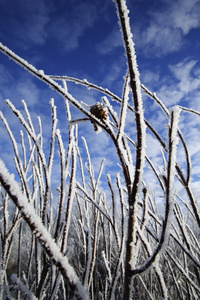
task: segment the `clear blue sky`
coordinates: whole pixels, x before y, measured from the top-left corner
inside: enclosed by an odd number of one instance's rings
[[[126,72],[126,62],[117,19],[115,6],[112,0],[61,0],[55,1],[27,0],[0,0],[0,41],[5,45],[39,69],[44,70],[45,74],[74,76],[81,79],[85,78],[91,82],[109,89],[121,97],[123,78]],[[200,111],[200,7],[200,0],[131,0],[126,2],[130,11],[130,19],[136,50],[141,82],[160,97],[168,108],[177,104],[192,108]],[[49,100],[54,96],[60,121],[59,126],[64,126],[66,121],[63,100],[44,85],[0,53],[0,108],[16,129],[16,124],[4,102],[8,97],[18,108],[22,108],[20,100],[25,99],[35,119],[39,114],[44,122],[44,132],[48,130],[49,125],[47,120],[50,115]],[[180,125],[189,141],[193,160],[196,165],[200,165],[199,153],[200,149],[199,137],[199,118],[183,114]],[[92,152],[101,158],[98,141],[102,138],[101,150],[108,153],[110,145],[108,138],[102,133],[101,138],[93,135],[93,129],[90,124],[80,127],[80,134],[85,136],[93,146]],[[160,125],[166,122],[162,114],[158,113],[155,105],[144,97],[145,116],[159,129]],[[91,104],[100,100],[95,92],[82,90],[79,86],[70,87],[72,94],[79,100]],[[4,160],[9,162],[11,156],[1,123],[0,128],[1,133],[0,151]],[[149,156],[156,160],[159,150],[156,145],[149,150]],[[112,166],[112,157],[108,157],[107,166]],[[153,145],[151,138],[147,134],[147,144]],[[199,176],[200,172],[196,168],[195,175]],[[186,131],[187,126],[190,126],[190,131]]]

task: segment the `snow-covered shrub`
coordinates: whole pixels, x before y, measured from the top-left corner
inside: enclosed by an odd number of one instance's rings
[[[23,101],[24,113],[20,112],[9,100],[5,101],[21,124],[21,145],[16,139],[8,123],[1,111],[0,116],[10,137],[15,155],[16,180],[8,171],[1,159],[0,164],[0,179],[1,185],[0,214],[1,244],[0,295],[1,299],[11,298],[26,299],[125,299],[186,299],[190,297],[197,300],[200,296],[199,280],[200,256],[200,247],[198,239],[198,230],[200,226],[200,217],[197,204],[190,185],[191,173],[190,157],[187,146],[179,128],[179,118],[184,108],[174,107],[168,110],[157,96],[140,83],[139,75],[126,4],[124,0],[115,0],[128,66],[121,98],[110,91],[84,80],[63,76],[49,76],[34,67],[0,43],[0,50],[36,77],[47,84],[64,98],[66,111],[68,131],[68,144],[65,148],[61,130],[58,126],[56,107],[52,98],[50,102],[52,120],[50,136],[44,138],[40,117],[36,129],[25,101]],[[102,174],[104,162],[103,156],[98,172],[94,172],[93,163],[87,141],[79,137],[77,122],[90,120],[96,130],[100,129],[106,132],[116,151],[121,170],[112,180],[110,173],[103,179]],[[157,103],[168,122],[167,135],[164,139],[148,121],[143,110],[142,91]],[[102,93],[103,106],[94,103],[99,113],[94,113],[94,107],[87,107],[67,91],[67,81],[78,83],[88,88],[97,90]],[[156,139],[161,148],[162,166],[155,166],[149,157],[146,145],[146,131]],[[185,150],[186,158],[184,168],[178,165],[177,154],[181,146]],[[156,194],[145,176],[150,173],[154,179],[162,201],[158,201]],[[71,110],[72,104],[86,116],[81,120],[74,120]],[[182,187],[182,195],[175,192],[174,185],[178,180]],[[56,169],[59,185],[56,190],[52,180]],[[128,129],[126,125],[128,115],[131,116]],[[131,128],[136,129],[136,134],[132,134]],[[118,105],[118,109],[112,104],[112,100]],[[105,183],[102,189],[101,180]],[[199,114],[193,110],[188,112]],[[182,198],[183,192],[187,197]]]

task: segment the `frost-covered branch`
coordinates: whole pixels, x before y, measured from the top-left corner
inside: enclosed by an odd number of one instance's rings
[[[37,300],[38,298],[29,290],[28,289],[20,280],[17,276],[16,274],[12,274],[11,277],[12,282],[17,284],[19,288],[23,293],[25,295],[29,298],[27,299],[33,300]]]
[[[179,111],[200,115],[197,111],[183,107],[167,108],[157,95],[141,84],[128,14],[128,10],[125,0],[115,0],[128,68],[122,89],[120,98],[110,90],[84,80],[67,76],[46,75],[42,70],[38,70],[0,43],[1,51],[35,77],[42,81],[64,98],[67,121],[60,130],[58,126],[59,114],[52,98],[50,102],[51,112],[51,134],[46,138],[40,117],[38,115],[38,133],[25,101],[22,101],[26,117],[8,99],[6,103],[21,123],[20,142],[12,131],[12,127],[0,111],[0,117],[6,129],[13,146],[15,167],[19,176],[20,187],[8,173],[3,163],[0,163],[0,252],[0,299],[24,296],[41,299],[64,299],[79,298],[95,300],[100,299],[165,299],[178,298],[185,299],[189,297],[196,299],[200,297],[199,257],[200,253],[199,237],[200,217],[198,202],[192,189],[192,167],[189,148],[178,126]],[[104,174],[105,159],[104,154],[96,161],[90,153],[90,145],[85,137],[79,138],[80,129],[88,120],[97,128],[103,129],[119,157],[116,163],[119,172],[112,181],[112,172],[116,172],[114,159],[109,174]],[[101,103],[97,103],[91,106],[76,99],[68,91],[67,82],[73,82],[102,93]],[[165,121],[157,128],[151,125],[148,112],[144,114],[141,90],[153,99],[168,122],[168,140],[166,136]],[[156,146],[161,147],[159,159],[146,150],[146,127],[149,135],[158,142]],[[185,161],[178,164],[180,144],[185,154]],[[78,119],[71,105],[85,115]],[[14,273],[18,274],[12,278],[15,284],[11,283],[9,276]],[[96,172],[96,162],[100,160],[99,167]],[[68,128],[67,138],[64,139],[66,132],[63,128]],[[175,190],[177,181],[181,189]],[[177,148],[178,138],[180,142]]]
[[[152,255],[143,265],[131,271],[132,275],[138,274],[143,272],[152,265],[161,249],[165,243],[167,243],[168,238],[167,233],[169,237],[170,226],[169,219],[172,212],[172,211],[174,192],[173,186],[175,174],[176,156],[177,145],[178,141],[177,135],[178,127],[179,114],[180,112],[178,107],[176,107],[171,111],[171,115],[169,127],[169,144],[168,163],[167,170],[166,193],[165,215],[163,223],[161,234],[159,242]]]
[[[11,198],[23,215],[23,217],[39,240],[45,250],[54,263],[58,268],[65,278],[69,281],[70,285],[77,289],[80,298],[84,299],[89,299],[87,293],[85,289],[82,285],[75,272],[73,268],[69,263],[67,257],[62,254],[59,248],[43,224],[40,218],[34,211],[31,204],[28,201],[28,200],[24,194],[22,194],[17,182],[14,180],[13,175],[10,175],[1,159],[0,161],[0,182]]]
[[[115,3],[116,3],[118,18],[120,22],[121,31],[126,55],[127,59],[128,69],[130,84],[130,89],[132,93],[135,113],[135,119],[137,131],[137,137],[136,160],[134,179],[133,182],[127,182],[127,186],[129,194],[129,211],[128,228],[128,232],[126,254],[125,281],[124,292],[123,299],[129,299],[130,295],[130,286],[131,282],[130,269],[130,263],[133,257],[133,251],[134,253],[133,245],[135,237],[135,224],[136,204],[140,186],[141,184],[145,158],[145,146],[146,148],[145,135],[146,126],[145,124],[142,104],[142,100],[141,87],[138,70],[134,45],[132,38],[132,36],[128,14],[128,9],[124,0],[116,0]]]

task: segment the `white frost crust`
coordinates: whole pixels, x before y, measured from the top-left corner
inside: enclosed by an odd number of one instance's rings
[[[140,149],[141,153],[140,158],[141,158],[141,162],[140,169],[136,171],[138,171],[140,177],[139,182],[140,183],[141,183],[143,172],[145,161],[145,157],[146,149],[145,151],[146,145],[146,125],[144,119],[143,105],[142,98],[141,87],[139,70],[138,69],[136,56],[134,43],[132,37],[133,39],[133,36],[131,32],[130,21],[128,14],[129,14],[129,11],[127,7],[126,2],[125,0],[120,0],[120,2],[123,14],[126,30],[127,36],[127,40],[126,42],[129,48],[131,59],[132,64],[132,68],[134,71],[135,75],[135,79],[138,101],[138,109],[135,113],[140,115],[140,123],[141,129],[140,127],[141,132],[142,142],[141,140],[142,148]],[[124,42],[124,46],[126,50],[126,48],[125,41],[123,35],[122,24],[120,23],[122,35],[122,38]],[[119,12],[117,10],[118,16],[119,21],[120,19]]]
[[[47,249],[52,253],[52,258],[55,262],[59,263],[65,271],[70,281],[76,286],[79,293],[83,300],[89,299],[88,295],[85,289],[81,283],[73,268],[69,263],[68,258],[61,253],[60,249],[53,238],[49,232],[45,227],[42,222],[41,218],[35,213],[35,211],[24,194],[22,193],[20,188],[18,184],[14,179],[14,175],[9,173],[2,160],[0,158],[0,179],[9,186],[9,191],[12,196],[17,198],[18,206],[23,214],[30,220],[31,224],[35,224],[34,225],[36,229],[35,234],[43,245]]]
[[[24,294],[28,297],[29,300],[38,300],[38,298],[29,290],[28,289],[20,280],[17,276],[16,274],[12,274],[10,278],[11,280],[12,281],[17,284],[20,289],[23,293]]]
[[[170,199],[172,195],[171,194],[173,194],[173,188],[175,172],[176,158],[177,147],[179,140],[177,133],[178,129],[178,125],[180,114],[180,110],[179,106],[174,106],[176,107],[172,107],[171,112],[171,116],[170,121],[171,125],[171,134],[169,138],[171,143],[171,154],[169,158],[167,158],[171,160],[169,161],[168,162],[168,166],[169,164],[171,165],[169,177],[170,184]],[[173,120],[172,118],[173,115]]]

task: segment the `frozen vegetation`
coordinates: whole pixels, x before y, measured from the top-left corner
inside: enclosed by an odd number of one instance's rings
[[[1,51],[37,78],[43,81],[64,98],[66,111],[68,130],[68,144],[65,148],[62,135],[58,127],[56,107],[52,98],[50,102],[52,114],[51,137],[43,137],[41,121],[38,117],[39,133],[33,123],[26,102],[22,102],[24,108],[22,113],[9,100],[5,102],[21,124],[21,145],[17,142],[8,122],[1,111],[0,116],[12,143],[17,177],[12,176],[0,159],[0,264],[0,299],[105,299],[200,299],[200,247],[199,240],[200,218],[199,209],[191,188],[191,173],[190,154],[179,127],[179,118],[183,110],[198,116],[198,112],[177,106],[167,109],[158,97],[141,84],[138,70],[126,4],[124,0],[115,0],[127,62],[127,74],[124,79],[124,85],[121,99],[110,91],[87,81],[65,76],[50,76],[34,67],[0,43]],[[100,184],[104,162],[103,156],[97,175],[94,171],[87,140],[79,138],[78,130],[79,122],[90,120],[95,129],[105,131],[114,145],[121,168],[121,173],[116,174],[115,181],[108,173],[104,184],[108,186],[103,193]],[[146,120],[143,109],[142,91],[158,105],[168,121],[165,140]],[[67,90],[67,81],[72,81],[88,88],[97,90],[102,93],[102,105],[98,104],[88,107],[74,98]],[[146,138],[147,131],[157,140],[160,146],[163,165],[157,168],[147,155]],[[153,191],[144,176],[146,171],[151,172],[162,195],[162,207],[157,207],[158,202]],[[59,159],[59,185],[56,194],[52,186],[54,159],[57,150]],[[85,115],[84,119],[74,121],[71,115],[72,104]],[[127,113],[132,115],[132,127],[136,134],[133,138],[126,126]],[[180,147],[185,153],[184,168],[177,163],[177,157]],[[183,191],[179,195],[174,188],[174,181],[179,181]],[[80,139],[83,143],[87,164],[83,160],[83,153],[79,147]],[[49,149],[43,144],[49,139]],[[118,107],[118,113],[114,108],[113,101]]]

